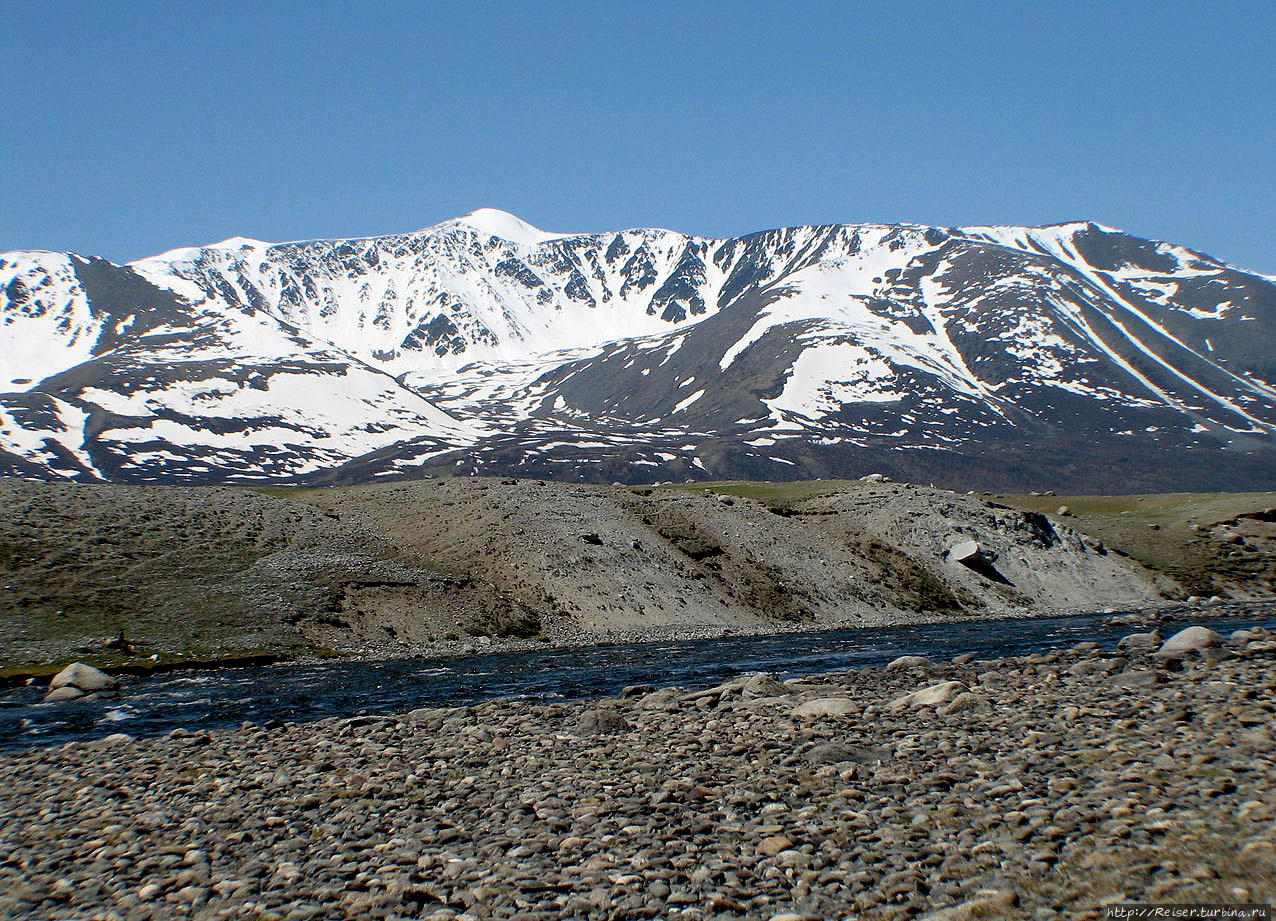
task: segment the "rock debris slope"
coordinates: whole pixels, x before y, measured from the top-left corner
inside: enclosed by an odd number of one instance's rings
[[[519,601],[550,634],[643,632],[673,627],[754,630],[781,623],[807,626],[876,625],[934,617],[1147,604],[1161,597],[1153,578],[1140,567],[1042,515],[1002,507],[939,490],[895,484],[864,484],[781,505],[707,491],[650,490],[459,479],[410,485],[375,484],[346,491],[319,491],[311,499],[410,548],[444,568],[489,581]],[[948,545],[970,537],[980,541],[994,561],[979,573],[945,558]]]
[[[477,471],[611,482],[723,478],[780,479],[886,471],[916,481],[1007,488],[1044,482],[1081,491],[1259,486],[1276,482],[1276,282],[1179,246],[1145,240],[1088,222],[1032,228],[860,224],[786,228],[721,241],[655,229],[589,234],[546,234],[503,212],[484,210],[418,232],[364,239],[273,244],[239,238],[120,265],[70,254],[21,252],[0,255],[0,469],[34,476],[131,482],[355,481]]]
[[[248,653],[295,655],[318,651],[385,655],[452,652],[483,639],[570,643],[897,624],[924,620],[1145,606],[1177,587],[1054,519],[939,490],[895,484],[845,484],[801,498],[770,502],[698,489],[647,489],[469,477],[286,492],[291,499],[241,488],[55,484],[0,479],[0,585],[0,647],[6,664],[47,663],[128,646],[132,654],[213,658]],[[950,546],[977,540],[988,566],[975,570],[951,558]]]

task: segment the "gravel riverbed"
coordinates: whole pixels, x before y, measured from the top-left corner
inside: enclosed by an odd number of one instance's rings
[[[1110,902],[1269,902],[1276,899],[1276,767],[1274,757],[1276,641],[1259,629],[1204,656],[1163,661],[1141,652],[1073,648],[1002,660],[904,664],[779,681],[766,676],[738,679],[710,691],[634,688],[614,699],[547,704],[505,699],[464,708],[202,732],[197,727],[146,740],[122,736],[0,756],[0,917],[52,919],[247,918],[611,919],[1098,918]]]

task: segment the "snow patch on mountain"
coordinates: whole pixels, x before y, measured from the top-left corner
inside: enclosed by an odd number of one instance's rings
[[[0,254],[0,297],[4,302],[0,322],[4,344],[0,350],[0,390],[26,390],[51,373],[77,364],[92,356],[103,324],[103,320],[93,315],[74,270],[72,255],[29,251]],[[126,316],[117,321],[122,330],[128,327]]]
[[[575,236],[580,234],[551,233],[539,229],[508,212],[493,208],[481,208],[457,219],[456,222],[465,224],[487,235],[511,242],[528,249],[549,241]]]
[[[813,420],[838,411],[846,404],[869,402],[889,403],[901,399],[903,394],[894,389],[896,376],[889,364],[860,345],[849,343],[820,343],[802,351],[795,362],[783,389],[778,397],[764,401],[777,422],[790,421],[794,416]]]

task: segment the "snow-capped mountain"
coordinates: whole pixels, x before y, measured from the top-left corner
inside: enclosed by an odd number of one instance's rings
[[[655,229],[589,234],[545,233],[504,212],[486,209],[415,233],[362,239],[271,244],[240,238],[121,265],[69,254],[17,251],[0,260],[0,471],[48,477],[135,482],[351,481],[377,477],[482,472],[603,481],[850,476],[876,471],[949,485],[1110,489],[1276,487],[1276,279],[1228,266],[1200,253],[1084,222],[1036,228],[845,225],[787,228],[722,241]]]

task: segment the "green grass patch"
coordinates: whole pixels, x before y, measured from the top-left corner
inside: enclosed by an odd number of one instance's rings
[[[1179,582],[1187,592],[1206,595],[1222,591],[1229,582],[1247,582],[1260,575],[1271,562],[1260,559],[1240,561],[1227,557],[1230,548],[1211,538],[1208,531],[1214,524],[1276,507],[1276,493],[1187,493],[1109,496],[1047,496],[1015,495],[997,496],[993,499],[1015,507],[1055,515],[1059,506],[1067,506],[1072,514],[1063,520],[1077,530],[1103,541],[1107,546]]]

